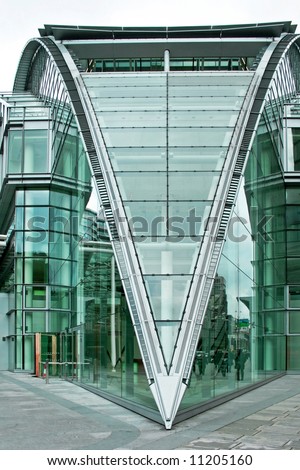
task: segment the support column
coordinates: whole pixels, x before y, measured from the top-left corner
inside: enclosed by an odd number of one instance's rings
[[[169,72],[170,70],[170,52],[169,50],[165,50],[164,53],[164,70],[165,72]]]

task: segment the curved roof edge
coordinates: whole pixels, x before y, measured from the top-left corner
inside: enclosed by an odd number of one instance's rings
[[[139,27],[87,26],[65,25],[51,25],[47,24],[39,30],[41,37],[54,36],[55,40],[73,40],[88,39],[92,40],[101,39],[140,39],[163,38],[215,38],[226,37],[230,38],[247,37],[279,37],[284,33],[295,33],[297,26],[290,21],[279,21],[279,22],[233,25],[192,26],[152,27]]]

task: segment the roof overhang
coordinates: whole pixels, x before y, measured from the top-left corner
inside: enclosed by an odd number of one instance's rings
[[[54,36],[55,40],[59,41],[72,40],[87,40],[108,39],[112,40],[119,39],[125,40],[132,39],[172,39],[176,38],[180,39],[187,38],[213,38],[266,37],[279,37],[285,33],[294,33],[297,26],[292,24],[291,21],[280,21],[280,22],[234,25],[191,26],[169,27],[139,27],[87,26],[65,25],[45,25],[39,31],[41,36]]]
[[[208,39],[203,39],[182,40],[174,39],[155,39],[151,40],[147,39],[113,40],[66,40],[62,42],[67,48],[71,48],[76,55],[78,59],[97,58],[101,59],[110,58],[120,58],[163,57],[165,49],[169,49],[171,58],[196,57],[256,57],[261,48],[267,46],[272,42],[272,38],[259,38],[255,39],[243,38],[236,41],[231,38],[225,39]]]

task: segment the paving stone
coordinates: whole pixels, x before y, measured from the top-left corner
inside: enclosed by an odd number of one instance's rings
[[[189,449],[206,450],[229,449],[300,449],[300,376],[285,376],[233,400],[176,425],[168,432],[162,426],[117,405],[72,383],[54,379],[49,385],[44,381],[25,374],[18,375],[0,371],[0,449],[118,449]]]

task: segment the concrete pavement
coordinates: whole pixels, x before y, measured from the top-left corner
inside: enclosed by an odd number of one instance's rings
[[[283,450],[300,449],[300,375],[287,375],[230,401],[178,424],[168,431],[162,426],[106,400],[72,383],[51,378],[49,385],[43,380],[27,374],[14,374],[6,371],[0,373],[0,449],[40,450],[44,449],[67,450],[89,450],[134,449],[138,450],[203,449],[250,449],[279,449]]]

